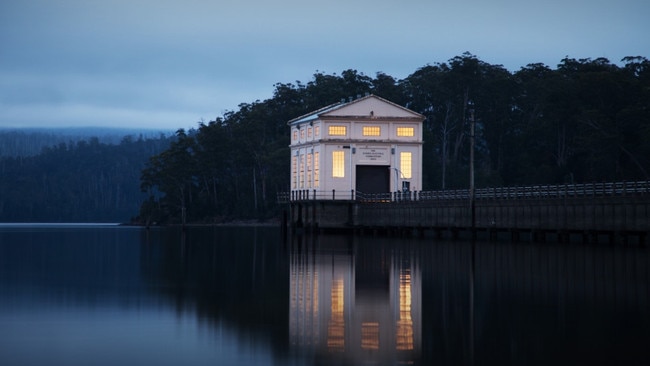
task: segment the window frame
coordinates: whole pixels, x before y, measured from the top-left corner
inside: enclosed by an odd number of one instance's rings
[[[381,126],[377,126],[373,125],[374,126],[362,126],[362,135],[367,137],[368,136],[374,137],[379,136],[381,136]]]
[[[332,125],[328,126],[328,135],[331,136],[346,136],[347,134],[347,126],[343,125]]]
[[[333,150],[332,153],[332,178],[345,178],[345,150]]]
[[[400,152],[400,170],[401,174],[400,174],[403,179],[412,179],[413,174],[412,173],[412,169],[413,153],[409,151],[404,151]]]
[[[415,135],[415,127],[409,126],[398,126],[396,129],[396,136],[399,137],[414,137]]]

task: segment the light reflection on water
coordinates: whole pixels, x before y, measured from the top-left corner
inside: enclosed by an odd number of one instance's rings
[[[421,337],[421,290],[420,271],[417,257],[399,247],[387,248],[378,246],[376,252],[358,242],[358,238],[350,238],[335,236],[296,237],[290,252],[290,316],[289,333],[291,346],[297,351],[318,358],[333,358],[337,363],[346,362],[351,364],[370,363],[376,364],[413,363],[420,357]]]
[[[0,228],[0,365],[103,365],[126,364],[186,365],[215,364],[335,365],[342,364],[648,364],[650,360],[649,252],[647,248],[545,244],[436,241],[432,238],[392,238],[325,235],[302,235],[283,240],[276,228],[192,228],[188,231],[97,226],[91,227],[5,225]]]

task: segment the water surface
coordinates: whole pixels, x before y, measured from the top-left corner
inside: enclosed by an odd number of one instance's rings
[[[190,228],[186,233],[174,228],[145,229],[105,225],[1,225],[0,230],[0,365],[181,365],[230,364],[252,365],[427,364],[650,364],[649,249],[635,247],[447,241],[430,238],[389,238],[325,235],[282,238],[278,229],[265,227]]]

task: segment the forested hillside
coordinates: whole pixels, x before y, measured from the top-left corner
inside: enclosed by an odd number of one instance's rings
[[[0,156],[0,222],[125,222],[137,214],[141,202],[146,198],[140,190],[139,183],[140,174],[150,156],[157,154],[167,148],[173,138],[161,134],[158,138],[145,139],[141,137],[137,139],[131,136],[122,137],[122,141],[117,144],[100,143],[98,136],[75,142],[63,143],[43,149],[40,154],[32,156]]]
[[[95,139],[73,143],[62,143],[33,156],[1,156],[0,161],[0,221],[123,221],[133,216],[143,223],[202,222],[275,217],[277,213],[276,192],[289,190],[289,120],[340,100],[373,93],[424,115],[424,190],[468,187],[469,129],[470,109],[474,110],[476,125],[476,187],[650,179],[650,61],[643,57],[625,57],[619,66],[606,59],[564,59],[554,68],[534,62],[513,73],[498,65],[491,65],[470,54],[463,54],[446,62],[423,66],[401,81],[381,72],[372,77],[353,70],[345,70],[340,75],[317,73],[306,83],[277,83],[270,99],[240,104],[239,108],[189,131],[178,130],[172,138],[128,138],[113,146]]]
[[[409,108],[426,116],[424,134],[424,190],[468,187],[469,111],[474,109],[476,121],[477,187],[509,185],[568,183],[649,179],[650,163],[650,61],[643,57],[625,57],[622,68],[603,58],[578,60],[565,57],[554,69],[542,64],[530,64],[513,73],[498,65],[491,65],[470,54],[463,54],[446,62],[423,66],[402,81],[380,72],[374,78],[351,70],[331,75],[316,73],[308,83],[276,84],[273,98],[241,105],[239,110],[200,126],[190,133],[178,130],[177,139],[168,150],[151,158],[142,176],[142,187],[150,192],[141,209],[141,220],[163,222],[186,220],[218,220],[235,217],[266,217],[276,215],[275,192],[289,190],[289,153],[288,120],[345,98],[372,93]]]

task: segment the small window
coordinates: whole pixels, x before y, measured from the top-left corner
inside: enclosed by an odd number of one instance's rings
[[[412,127],[397,127],[397,136],[400,137],[413,137],[414,135],[414,128]]]
[[[320,136],[320,126],[314,126],[314,136]]]
[[[345,177],[345,167],[344,150],[332,151],[332,177],[341,178]]]
[[[295,142],[298,138],[298,132],[299,131],[295,130],[293,132],[293,139]]]
[[[307,138],[310,139],[312,138],[312,129],[310,126],[307,130]]]
[[[329,135],[334,136],[345,136],[346,134],[346,126],[334,125],[333,126],[329,126],[328,133],[329,131]]]
[[[304,140],[305,138],[305,131],[306,130],[302,129],[301,128],[300,135],[301,140]]]
[[[363,136],[380,136],[381,132],[381,130],[379,126],[364,126],[363,129]]]

